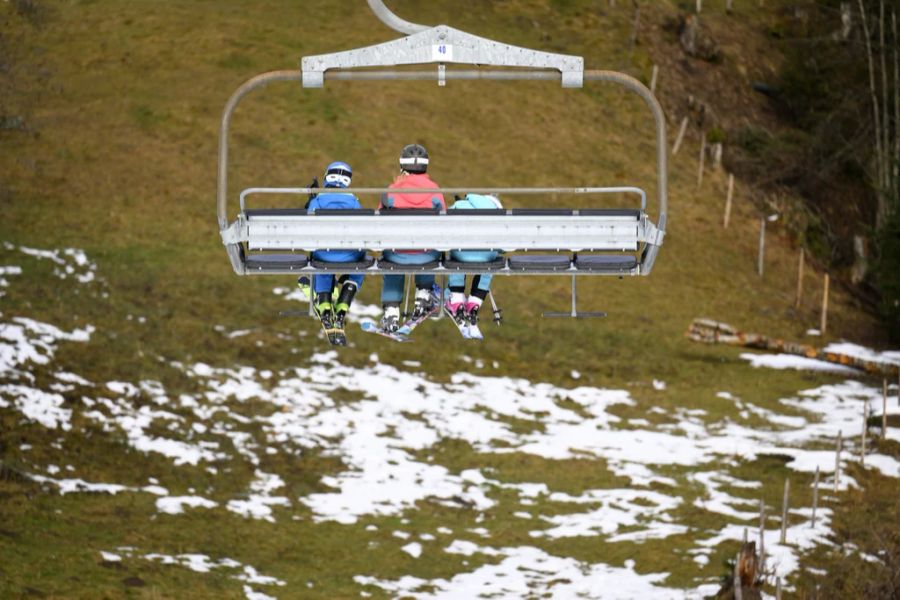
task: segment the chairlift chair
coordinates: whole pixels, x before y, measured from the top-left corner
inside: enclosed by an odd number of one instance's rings
[[[576,308],[576,277],[650,275],[665,234],[667,209],[667,152],[665,120],[661,106],[647,87],[631,76],[613,71],[583,69],[583,58],[522,48],[472,35],[445,25],[426,27],[397,18],[380,0],[366,0],[381,22],[406,35],[396,40],[347,51],[304,57],[300,69],[266,72],[243,83],[228,100],[221,119],[218,169],[217,214],[220,233],[234,271],[240,275],[328,274],[363,273],[367,275],[404,272],[446,274],[561,275],[572,276],[572,309],[570,313],[549,313],[544,316],[602,316],[596,313],[579,313]],[[646,192],[634,186],[598,187],[487,188],[455,187],[404,192],[441,192],[446,195],[472,193],[495,194],[631,194],[640,199],[639,208],[522,209],[426,211],[318,210],[248,207],[249,197],[276,194],[303,195],[320,191],[311,187],[250,187],[240,192],[238,217],[230,223],[227,216],[228,134],[232,113],[242,98],[251,91],[274,81],[300,82],[304,88],[322,88],[327,81],[433,80],[443,87],[448,80],[557,81],[565,88],[581,88],[585,82],[605,81],[619,84],[641,96],[651,108],[656,128],[658,216],[655,223],[648,214]],[[397,265],[381,258],[380,251],[424,247],[442,252],[443,259],[427,265]],[[366,250],[365,259],[351,263],[328,263],[312,260],[311,252],[328,249]],[[502,250],[502,258],[490,263],[463,263],[450,260],[449,250]],[[370,68],[436,64],[437,70],[374,70]],[[340,191],[360,195],[388,193],[388,188],[347,188]],[[489,70],[447,70],[447,64],[493,67]]]

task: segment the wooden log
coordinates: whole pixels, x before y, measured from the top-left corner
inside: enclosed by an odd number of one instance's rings
[[[826,352],[809,345],[791,342],[755,333],[742,332],[725,323],[703,318],[698,318],[693,320],[685,335],[693,341],[704,343],[719,343],[797,355],[856,368],[871,374],[881,376],[894,376],[900,374],[900,364],[874,361],[835,352]]]
[[[801,247],[800,249],[798,265],[797,288],[795,307],[798,311],[801,308],[803,287],[803,280],[805,264],[805,248]]]
[[[730,219],[734,186],[734,175],[729,173],[727,192],[723,223],[723,228],[727,229]]]
[[[787,522],[788,516],[789,494],[790,486],[789,479],[786,478],[784,486],[783,505],[780,544],[786,544]]]
[[[677,154],[680,148],[684,138],[689,121],[688,117],[684,117],[682,121],[671,152],[673,156]]]

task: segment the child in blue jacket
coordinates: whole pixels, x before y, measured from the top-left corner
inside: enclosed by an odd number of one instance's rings
[[[346,275],[340,277],[339,282],[341,286],[339,295],[336,302],[332,305],[335,282],[335,275],[314,275],[314,291],[316,295],[315,309],[325,329],[343,329],[345,317],[356,293],[362,285],[364,277],[360,274]],[[357,209],[362,207],[354,194],[327,190],[349,187],[352,179],[352,169],[347,163],[338,161],[327,166],[324,179],[324,191],[313,198],[306,207],[310,210],[321,209]],[[319,250],[312,253],[313,259],[325,262],[355,262],[363,259],[365,251],[349,250]]]

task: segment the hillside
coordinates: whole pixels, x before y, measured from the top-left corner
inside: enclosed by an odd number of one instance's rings
[[[670,225],[656,268],[647,279],[585,278],[579,285],[580,308],[610,313],[603,321],[540,320],[542,310],[568,310],[568,279],[499,277],[494,288],[506,320],[481,345],[465,344],[446,322],[425,323],[405,346],[351,330],[351,345],[335,354],[313,321],[279,318],[278,310],[296,307],[293,278],[237,278],[227,262],[214,217],[218,124],[225,101],[242,82],[263,71],[295,68],[301,56],[355,47],[395,38],[361,2],[123,2],[13,0],[0,6],[0,241],[0,366],[0,595],[67,597],[334,597],[446,594],[463,589],[527,594],[488,585],[503,578],[564,598],[615,582],[625,597],[691,597],[711,593],[762,499],[770,516],[765,535],[791,588],[805,594],[821,583],[867,598],[858,582],[889,580],[890,561],[864,560],[898,540],[874,541],[857,520],[897,508],[899,431],[895,422],[872,447],[868,471],[849,463],[840,494],[824,497],[819,527],[806,527],[814,468],[834,472],[833,440],[841,430],[851,451],[858,443],[863,400],[879,406],[881,383],[853,373],[756,369],[736,349],[696,346],[682,336],[693,317],[710,316],[750,330],[823,345],[843,340],[884,349],[881,326],[838,286],[832,292],[826,335],[806,336],[819,322],[822,273],[808,267],[802,307],[794,309],[797,254],[781,219],[768,223],[764,277],[756,273],[760,201],[753,181],[738,181],[730,227],[721,228],[727,175],[709,170],[698,188],[699,133],[693,127],[670,166]],[[434,179],[446,186],[638,185],[655,198],[653,129],[642,101],[610,86],[563,91],[552,84],[453,83],[442,89],[429,83],[333,84],[313,92],[291,84],[271,85],[244,100],[233,119],[230,188],[304,185],[335,158],[355,166],[354,186],[381,187],[393,178],[398,150],[411,140],[427,145]],[[670,145],[691,90],[736,101],[734,112],[752,120],[777,118],[745,84],[773,72],[778,56],[753,59],[783,3],[728,16],[710,2],[708,24],[723,35],[720,65],[682,59],[665,23],[685,8],[666,0],[642,11],[638,40],[632,45],[633,8],[586,0],[423,3],[401,0],[390,6],[407,20],[455,27],[518,45],[583,55],[588,67],[623,70],[649,83],[652,64],[662,64],[658,91],[668,114]],[[789,545],[777,544],[782,486],[788,476],[795,492]],[[508,206],[582,206],[576,198],[503,198]],[[380,282],[370,277],[361,293],[361,306],[377,305]],[[815,567],[832,568],[833,578],[816,575]]]

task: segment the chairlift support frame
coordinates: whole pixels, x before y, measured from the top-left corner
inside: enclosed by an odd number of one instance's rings
[[[224,107],[220,128],[217,199],[217,214],[220,233],[234,271],[240,275],[258,274],[341,273],[485,273],[515,275],[571,275],[573,279],[573,306],[571,316],[580,316],[575,309],[575,277],[586,275],[650,275],[665,234],[667,217],[667,158],[666,125],[663,110],[651,91],[638,80],[626,74],[604,70],[585,70],[582,57],[537,51],[490,40],[443,25],[432,27],[406,22],[390,11],[381,0],[366,0],[377,17],[388,26],[406,35],[402,38],[362,48],[302,58],[300,70],[271,71],[249,79],[234,92]],[[448,81],[490,80],[501,81],[559,81],[564,88],[581,88],[585,82],[612,82],[638,94],[649,105],[656,128],[658,217],[655,223],[649,218],[645,191],[635,187],[443,188],[427,192],[457,193],[578,194],[637,193],[641,198],[640,210],[583,209],[566,211],[505,210],[454,217],[454,211],[422,215],[404,211],[380,214],[376,211],[319,211],[318,215],[297,209],[247,209],[246,198],[259,194],[306,194],[320,190],[305,188],[247,188],[240,193],[240,211],[235,222],[228,222],[228,136],[232,115],[240,100],[250,92],[273,82],[290,81],[312,89],[324,87],[326,81],[405,81],[432,80],[443,86]],[[352,265],[337,263],[317,265],[296,251],[348,248],[375,251],[400,248],[481,249],[489,247],[507,251],[564,250],[575,253],[565,268],[529,268],[527,254],[518,269],[512,257],[498,268],[457,264],[450,270],[442,263],[421,268],[389,266],[379,259]],[[579,264],[579,251],[636,252],[641,252],[631,264],[613,256]],[[388,70],[384,67],[435,64],[438,70]],[[447,63],[493,67],[487,70],[447,70]],[[347,188],[348,193],[384,193],[388,188]],[[376,67],[380,70],[356,70]]]

